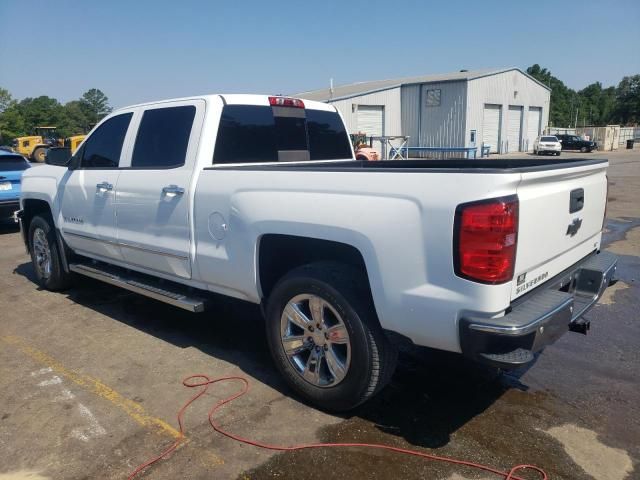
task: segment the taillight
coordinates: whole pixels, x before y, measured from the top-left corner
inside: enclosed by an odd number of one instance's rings
[[[454,229],[454,264],[456,275],[473,281],[490,284],[504,283],[513,279],[517,241],[519,204],[517,196],[512,196],[474,202],[460,205],[456,210]]]
[[[299,99],[287,97],[273,96],[269,96],[269,102],[271,106],[291,107],[296,108],[305,108],[304,102]]]

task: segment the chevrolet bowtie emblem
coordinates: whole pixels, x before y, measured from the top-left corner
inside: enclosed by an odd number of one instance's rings
[[[566,235],[570,235],[572,237],[576,235],[582,224],[582,220],[579,218],[575,218],[571,224],[567,227]]]

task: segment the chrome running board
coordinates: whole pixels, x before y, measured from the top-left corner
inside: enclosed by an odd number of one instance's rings
[[[76,263],[68,265],[70,271],[119,287],[192,312],[202,312],[205,308],[205,299],[190,295],[188,287],[172,282],[160,280],[150,276],[133,272],[110,265],[99,263],[91,264]]]

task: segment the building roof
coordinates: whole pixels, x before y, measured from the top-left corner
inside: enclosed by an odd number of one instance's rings
[[[326,102],[330,100],[337,100],[344,99],[398,87],[403,85],[440,82],[461,81],[466,81],[502,73],[514,70],[518,71],[548,90],[551,89],[537,80],[518,68],[511,67],[509,68],[461,71],[452,73],[417,76],[383,80],[363,82],[337,86],[333,88],[333,93],[327,88],[299,93],[294,95],[295,97]]]

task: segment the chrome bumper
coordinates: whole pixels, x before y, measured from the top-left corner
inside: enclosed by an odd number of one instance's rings
[[[601,252],[589,256],[529,294],[513,303],[509,312],[502,317],[489,320],[472,316],[463,318],[460,323],[460,338],[463,354],[482,362],[505,368],[514,368],[530,362],[534,359],[534,354],[555,341],[568,331],[574,331],[586,334],[591,324],[581,317],[599,300],[605,290],[613,281],[617,265],[617,256],[607,252]]]

